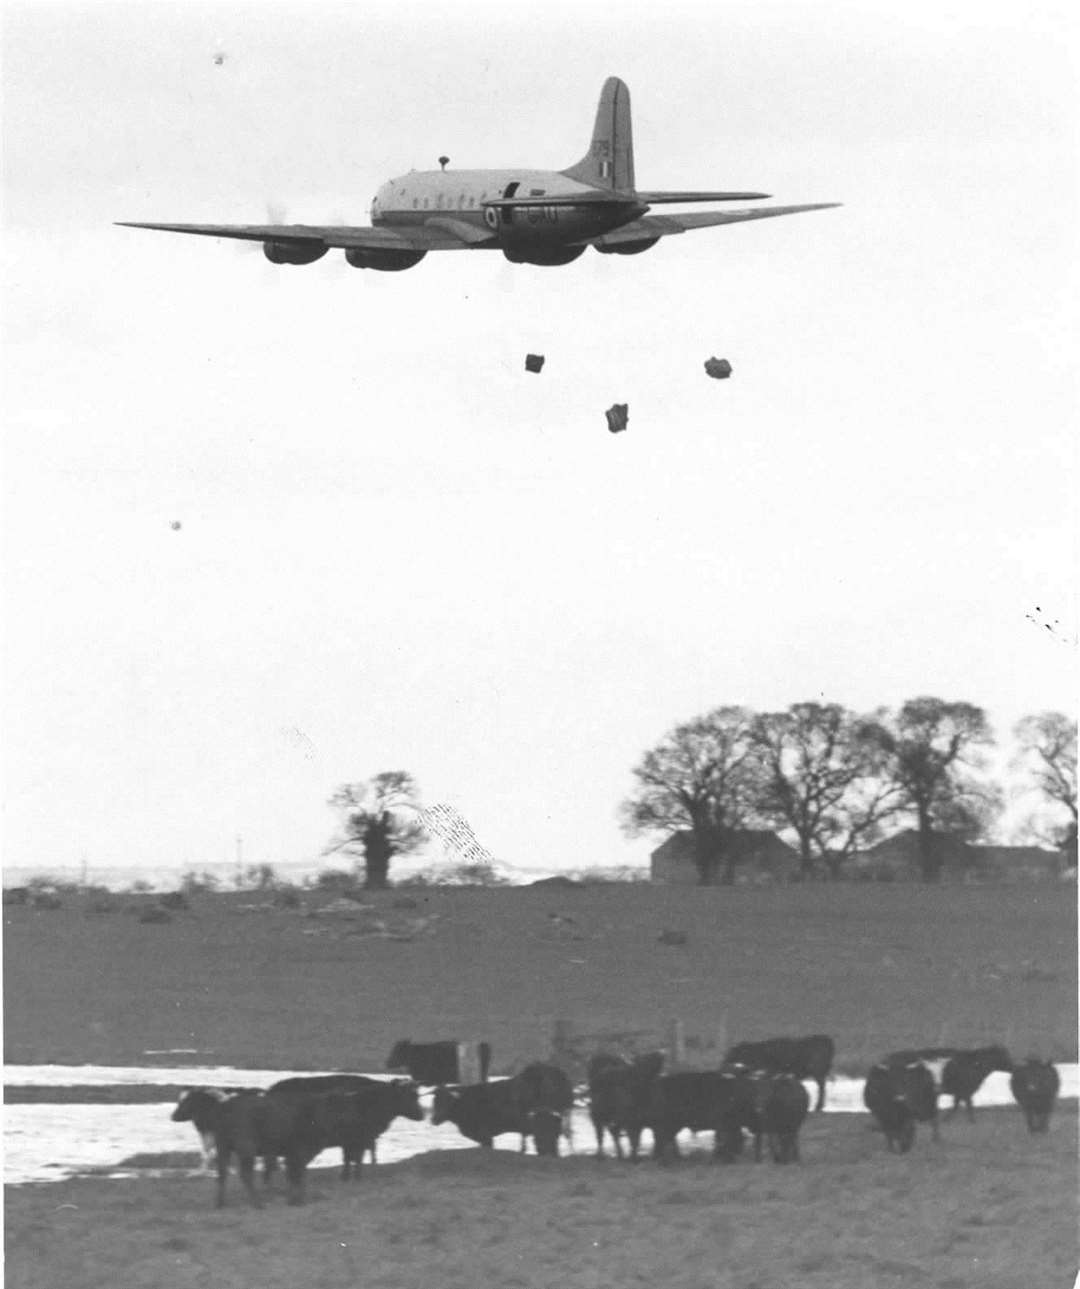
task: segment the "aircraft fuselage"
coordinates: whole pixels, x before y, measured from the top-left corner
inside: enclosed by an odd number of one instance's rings
[[[524,169],[470,170],[415,171],[382,184],[371,204],[371,218],[373,227],[405,228],[424,225],[440,217],[474,227],[478,233],[496,237],[499,245],[560,245],[604,234],[641,216],[649,207],[638,202],[616,205],[596,203],[597,190],[557,172]],[[538,205],[511,209],[487,204],[502,199],[541,199],[547,195],[563,199],[582,196],[581,204]]]

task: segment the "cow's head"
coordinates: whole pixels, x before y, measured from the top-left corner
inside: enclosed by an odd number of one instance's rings
[[[394,1080],[391,1085],[394,1090],[394,1097],[393,1104],[396,1115],[417,1121],[423,1120],[424,1112],[419,1100],[419,1086],[411,1080]]]
[[[182,1122],[193,1121],[197,1115],[228,1099],[228,1094],[219,1089],[203,1087],[185,1090],[181,1094],[179,1101],[171,1116],[171,1121]]]
[[[563,1130],[562,1117],[557,1111],[542,1109],[531,1112],[528,1121],[528,1135],[533,1137],[537,1154],[544,1156],[557,1156],[559,1138]]]

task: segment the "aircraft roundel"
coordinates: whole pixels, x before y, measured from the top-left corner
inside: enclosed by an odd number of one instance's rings
[[[484,215],[485,221],[491,229],[497,228],[498,218],[497,212],[494,207],[489,206],[485,208]]]

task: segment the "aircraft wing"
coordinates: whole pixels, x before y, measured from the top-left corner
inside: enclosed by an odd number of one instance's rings
[[[419,251],[464,249],[494,241],[493,235],[466,222],[449,217],[434,216],[422,225],[403,230],[368,226],[251,225],[174,224],[119,221],[120,226],[241,240],[311,245],[316,243],[329,248],[357,248],[367,250],[415,250]]]
[[[709,212],[696,212],[665,215],[645,215],[610,232],[588,240],[593,245],[612,246],[689,231],[699,228],[742,222],[836,207],[842,203],[819,203],[766,208],[761,207]]]

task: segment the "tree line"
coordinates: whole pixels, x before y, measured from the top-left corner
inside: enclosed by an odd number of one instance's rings
[[[996,740],[984,710],[971,704],[924,696],[911,699],[897,708],[858,713],[837,704],[799,702],[782,711],[759,713],[743,706],[722,706],[672,728],[634,767],[635,790],[620,808],[622,827],[631,836],[689,831],[700,883],[732,884],[741,852],[732,842],[737,831],[753,827],[785,831],[796,837],[801,877],[838,876],[847,860],[882,836],[886,826],[906,822],[915,827],[920,875],[927,882],[939,881],[944,861],[943,835],[969,842],[985,835],[1004,809],[1004,792],[987,773],[987,753]],[[1076,721],[1055,711],[1025,717],[1015,728],[1016,752],[1013,762],[1023,789],[1042,799],[1040,840],[1062,850],[1075,867],[1077,846]]]
[[[984,710],[972,704],[919,696],[898,707],[859,714],[835,703],[799,702],[782,711],[760,713],[743,706],[722,706],[674,727],[634,766],[635,792],[620,806],[621,825],[630,837],[689,830],[701,884],[733,883],[741,851],[731,843],[734,834],[746,828],[769,828],[795,836],[801,877],[838,876],[847,860],[882,836],[886,828],[907,820],[917,829],[919,873],[926,882],[939,880],[944,862],[942,835],[969,841],[984,835],[1004,809],[1004,791],[987,773],[987,753],[996,740]],[[428,838],[416,780],[405,771],[391,771],[339,787],[329,802],[340,818],[339,832],[324,851],[353,857],[368,889],[386,888],[393,858],[417,850]],[[1076,721],[1054,711],[1025,717],[1014,729],[1016,748],[1013,764],[1024,790],[1041,799],[1037,839],[1064,852],[1073,867],[1077,852]]]

